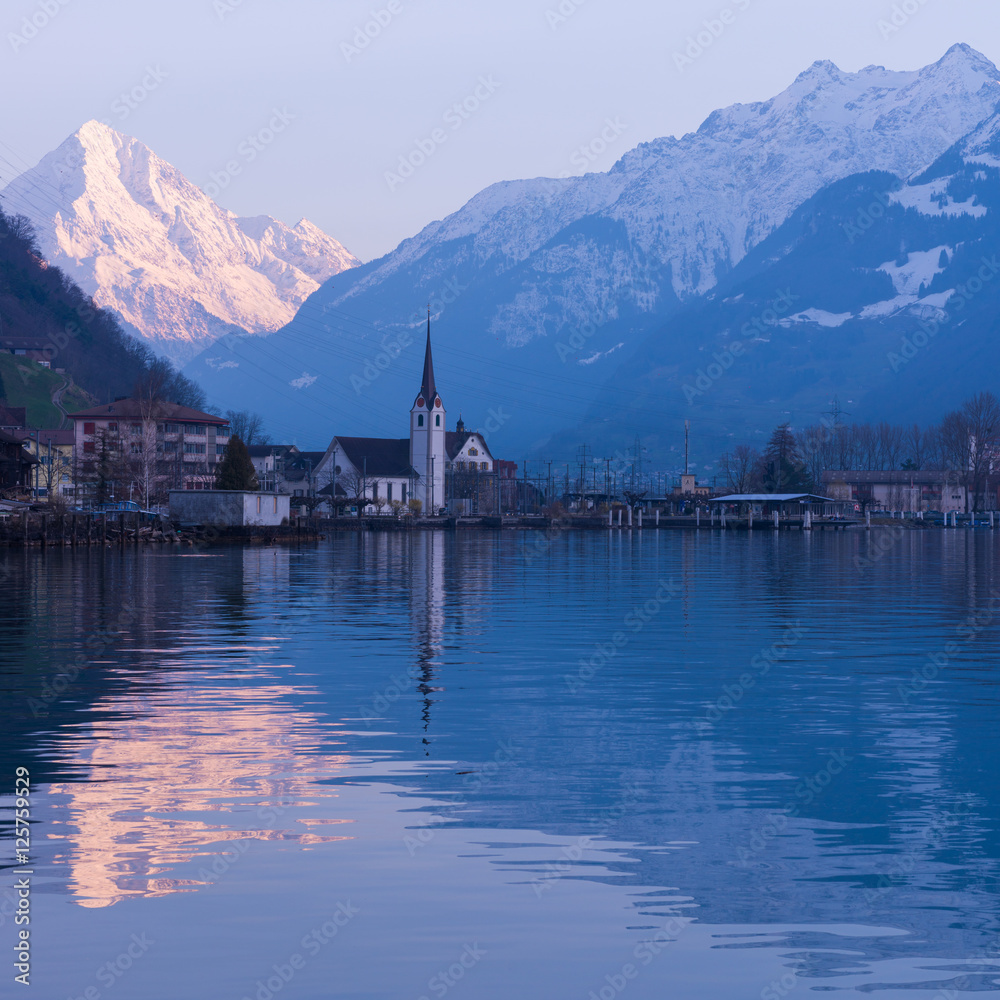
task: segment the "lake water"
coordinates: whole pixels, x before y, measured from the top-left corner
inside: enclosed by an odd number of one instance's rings
[[[1000,733],[997,680],[1000,621],[1000,538],[985,531],[890,532],[643,532],[342,535],[314,547],[0,554],[2,586],[3,865],[0,894],[3,994],[59,1000],[406,998],[682,998],[777,998],[823,992],[909,999],[1000,994]],[[31,989],[12,986],[14,768],[31,771]]]

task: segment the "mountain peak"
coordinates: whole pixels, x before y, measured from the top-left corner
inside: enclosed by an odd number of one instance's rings
[[[33,222],[44,256],[72,276],[100,305],[115,312],[126,327],[175,361],[181,361],[235,327],[255,333],[272,332],[291,320],[300,304],[329,277],[359,263],[341,244],[310,223],[301,222],[294,230],[268,215],[242,219],[215,204],[208,195],[140,141],[98,121],[89,120],[31,169],[13,180],[2,193],[5,211],[23,214]]]
[[[995,78],[1000,77],[1000,71],[990,59],[973,47],[966,43],[955,43],[945,53],[933,66],[960,65],[967,66],[975,71],[984,73]]]

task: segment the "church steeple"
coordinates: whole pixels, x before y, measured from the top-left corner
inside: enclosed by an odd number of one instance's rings
[[[448,462],[447,453],[446,413],[435,382],[430,334],[430,313],[428,307],[427,336],[423,371],[420,390],[411,409],[410,436],[410,463],[417,477],[414,487],[414,498],[422,502],[425,515],[435,516],[446,504],[445,487],[445,473]]]
[[[427,329],[425,354],[422,381],[419,395],[425,399],[427,408],[432,410],[437,393],[434,376],[432,354],[430,330],[430,316],[428,307]]]

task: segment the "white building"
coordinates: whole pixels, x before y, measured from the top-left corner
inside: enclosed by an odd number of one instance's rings
[[[366,513],[387,507],[397,502],[419,501],[423,515],[436,515],[449,504],[448,485],[452,477],[470,473],[491,474],[496,466],[482,434],[466,431],[460,419],[455,432],[446,429],[446,411],[435,381],[428,317],[426,348],[421,383],[410,411],[409,437],[400,439],[336,436],[315,468],[314,481],[317,490],[351,500],[366,500]]]
[[[850,500],[883,510],[911,512],[934,510],[945,512],[966,510],[966,487],[959,482],[960,475],[952,471],[929,470],[914,471],[902,470],[864,471],[852,470],[827,470],[822,473],[823,491],[832,498]]]

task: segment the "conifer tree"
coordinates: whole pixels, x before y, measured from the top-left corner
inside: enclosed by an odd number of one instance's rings
[[[226,490],[256,491],[259,487],[257,477],[247,447],[239,436],[234,435],[230,437],[222,460],[217,467],[215,483],[215,489]]]

